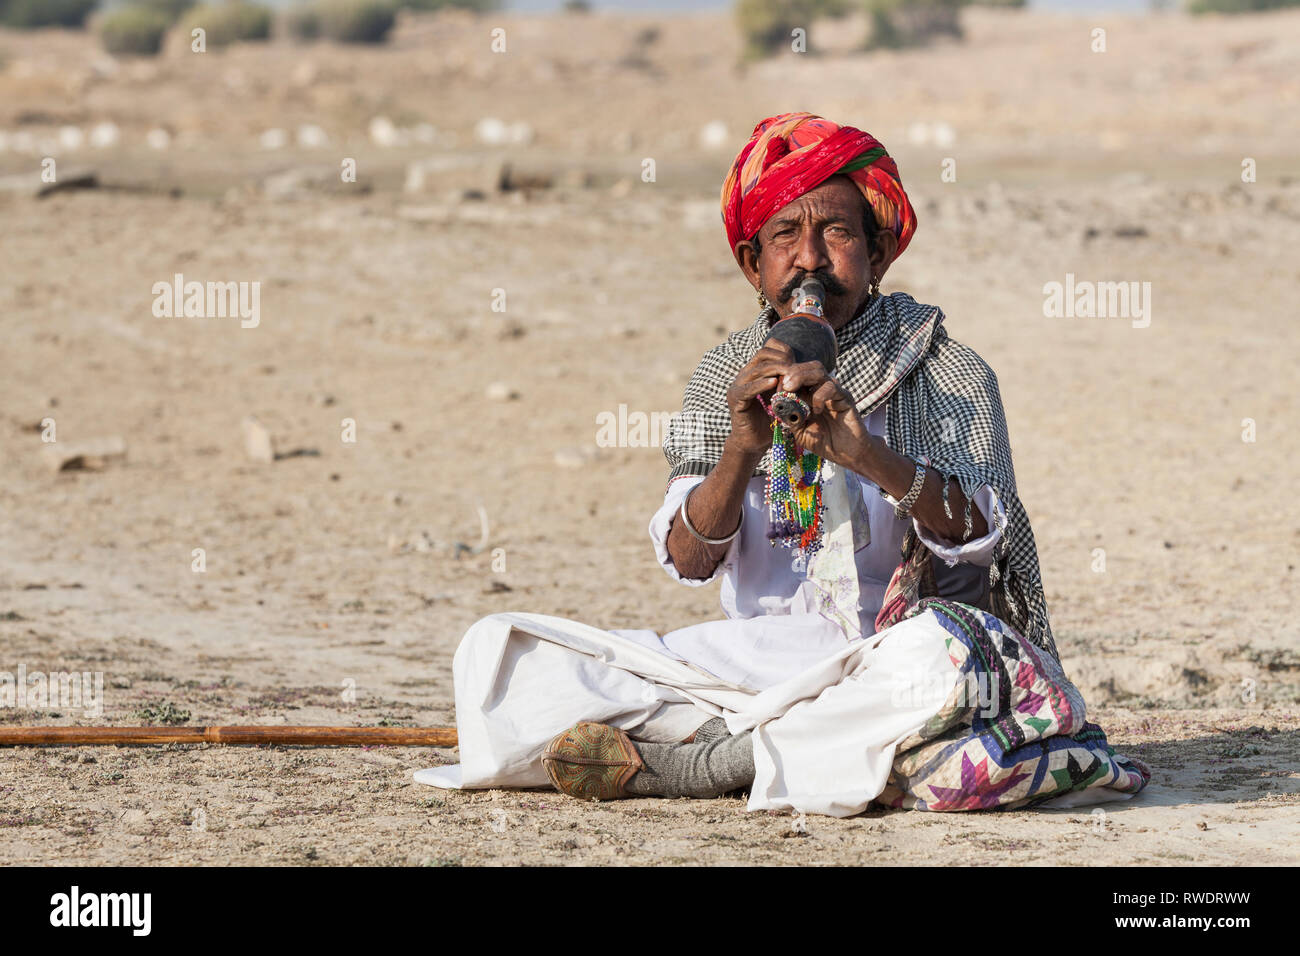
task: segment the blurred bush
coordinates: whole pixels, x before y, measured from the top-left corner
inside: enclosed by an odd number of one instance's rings
[[[281,25],[288,36],[301,40],[313,40],[319,38],[321,34],[320,14],[316,3],[301,3],[287,9],[281,16]]]
[[[98,0],[0,0],[0,25],[23,29],[55,26],[81,28],[89,14],[98,4]]]
[[[203,28],[205,32],[205,42],[208,49],[218,48],[235,42],[267,40],[270,35],[272,16],[268,8],[241,0],[233,0],[227,3],[207,3],[191,8],[182,19],[184,32],[189,36],[194,28]]]
[[[959,39],[963,36],[960,21],[960,8],[965,5],[964,0],[866,0],[865,8],[871,24],[871,34],[867,44],[868,49],[920,46],[939,36],[947,35]]]
[[[409,9],[419,11],[430,11],[442,9],[462,9],[477,12],[493,12],[501,10],[504,5],[503,0],[396,0],[396,6],[400,9]]]
[[[161,49],[165,35],[173,20],[169,14],[150,5],[136,4],[115,9],[107,13],[98,23],[98,30],[101,42],[106,51],[115,55],[156,55]]]
[[[797,26],[807,30],[815,19],[845,16],[851,9],[850,0],[738,0],[734,9],[735,20],[743,41],[742,61],[752,61],[789,49],[793,40],[792,32]]]
[[[1190,0],[1188,7],[1189,12],[1197,14],[1210,12],[1233,13],[1255,12],[1260,11],[1300,6],[1300,0]]]
[[[131,0],[131,6],[143,8],[159,12],[167,16],[169,23],[175,23],[189,10],[197,4],[197,0]]]
[[[397,6],[390,0],[315,0],[290,9],[285,15],[284,24],[288,33],[295,38],[305,40],[324,38],[346,43],[383,43],[395,22]]]

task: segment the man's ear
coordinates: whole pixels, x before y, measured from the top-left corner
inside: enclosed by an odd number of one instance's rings
[[[882,278],[893,260],[898,244],[897,236],[893,232],[886,230],[880,230],[875,237],[870,257],[873,273],[878,280]]]
[[[736,250],[737,259],[741,269],[746,278],[756,290],[761,291],[760,274],[758,266],[759,255],[752,241],[744,240],[737,245]]]

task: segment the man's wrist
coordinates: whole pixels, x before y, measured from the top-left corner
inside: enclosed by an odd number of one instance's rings
[[[851,458],[849,468],[857,474],[879,484],[878,476],[881,462],[877,437],[868,433],[864,437],[862,441]]]
[[[766,449],[746,449],[738,445],[734,440],[734,435],[729,435],[724,441],[723,454],[734,457],[738,464],[748,465],[750,472],[756,467],[766,453]]]

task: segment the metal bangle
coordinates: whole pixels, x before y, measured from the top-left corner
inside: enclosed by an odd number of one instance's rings
[[[745,509],[742,503],[740,520],[735,530],[728,536],[721,538],[708,538],[699,533],[691,524],[687,516],[687,505],[691,496],[699,485],[697,485],[688,491],[682,503],[680,515],[689,533],[698,540],[707,544],[721,544],[730,542],[740,532],[743,522]]]
[[[906,495],[895,507],[895,518],[903,519],[909,516],[911,509],[920,496],[926,478],[926,466],[917,461],[915,476],[911,487]]]

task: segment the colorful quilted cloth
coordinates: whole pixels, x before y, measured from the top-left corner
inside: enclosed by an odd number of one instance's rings
[[[888,783],[875,802],[888,807],[940,811],[1025,808],[1076,791],[1102,787],[1133,794],[1143,789],[1151,778],[1151,769],[1140,761],[1114,753],[1099,725],[1086,721],[1083,699],[1053,656],[1034,646],[994,615],[961,603],[929,598],[912,607],[907,618],[931,609],[949,635],[948,654],[961,675],[947,701],[929,722],[899,744]]]
[[[865,196],[880,227],[891,231],[898,239],[894,260],[905,250],[916,228],[916,214],[904,190],[895,162],[876,139],[867,133],[803,111],[776,115],[760,121],[732,164],[721,191],[722,216],[733,255],[739,242],[753,238],[772,214],[837,173],[849,176]]]

